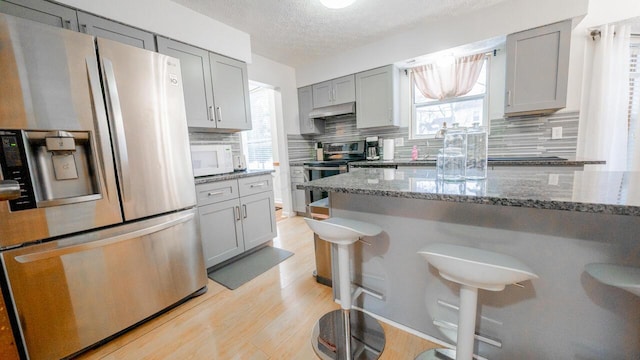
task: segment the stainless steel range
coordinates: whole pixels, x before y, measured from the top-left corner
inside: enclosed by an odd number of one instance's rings
[[[55,359],[67,357],[119,332],[206,288],[207,280],[197,222],[195,196],[179,60],[119,43],[0,14],[0,161],[1,179],[6,182],[0,189],[14,195],[1,195],[0,210],[0,237],[1,285],[14,332],[22,357],[30,359]]]
[[[348,163],[354,161],[360,161],[366,159],[365,146],[365,141],[358,141],[327,143],[323,144],[323,156],[324,160],[320,161],[312,161],[303,163],[306,176],[309,181],[340,174],[348,171]],[[318,201],[325,199],[329,196],[326,192],[314,191],[308,191],[306,197],[307,205],[314,203],[319,204]]]
[[[307,162],[303,164],[306,173],[306,177],[309,181],[331,176],[339,175],[348,171],[348,163],[354,161],[360,161],[366,159],[365,140],[360,141],[327,143],[323,144],[323,158],[326,160]],[[316,269],[315,274],[317,282],[330,286],[332,282],[331,259],[331,244],[323,240],[319,239],[317,235],[314,235],[315,246]],[[325,218],[329,216],[329,209],[328,196],[327,192],[309,190],[305,193],[307,208],[307,216],[314,218]]]

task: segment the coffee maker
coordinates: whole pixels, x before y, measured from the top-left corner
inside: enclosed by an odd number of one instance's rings
[[[378,136],[373,136],[369,137],[366,137],[366,159],[369,160],[378,160],[380,157],[379,140]]]

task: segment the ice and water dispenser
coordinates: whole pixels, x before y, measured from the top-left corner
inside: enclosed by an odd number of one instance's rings
[[[92,148],[91,134],[87,131],[68,131],[0,130],[0,164],[4,180],[16,180],[20,185],[20,197],[9,202],[12,211],[46,207],[93,200],[100,198],[98,171],[96,167],[95,152]]]

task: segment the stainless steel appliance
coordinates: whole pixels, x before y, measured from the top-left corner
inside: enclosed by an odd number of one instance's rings
[[[3,181],[12,180],[19,183],[20,198],[0,202],[0,259],[2,263],[2,287],[23,357],[33,359],[48,359],[66,357],[111,336],[204,289],[207,281],[197,224],[196,203],[179,63],[176,59],[119,43],[0,14],[0,116],[0,168]]]
[[[306,178],[309,181],[340,174],[348,171],[348,163],[352,161],[360,161],[365,159],[365,141],[358,141],[327,143],[323,143],[323,161],[317,161],[305,162],[303,166]],[[332,283],[331,260],[331,244],[321,239],[314,233],[316,269],[315,274],[317,282],[330,286]],[[305,195],[307,206],[307,216],[314,218],[325,218],[329,216],[329,209],[328,196],[327,192],[319,191],[312,191],[308,190]]]
[[[207,176],[234,172],[234,163],[231,144],[205,144],[203,145],[192,145],[191,148],[192,163],[194,176],[198,177],[203,176]]]
[[[369,160],[378,160],[380,157],[379,139],[378,136],[373,136],[369,137],[366,137],[365,142],[366,140],[366,159]]]

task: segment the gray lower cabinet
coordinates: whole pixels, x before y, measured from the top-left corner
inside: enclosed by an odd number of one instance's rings
[[[198,195],[198,208],[201,234],[206,266],[211,267],[273,239],[277,234],[275,218],[275,210],[272,175],[262,175],[253,177],[196,185],[196,191]]]
[[[14,16],[23,18],[53,26],[64,28],[71,30],[78,31],[78,23],[75,10],[67,7],[42,0],[2,0],[0,3],[0,12]]]
[[[188,126],[194,129],[209,131],[231,132],[251,129],[250,104],[249,100],[247,68],[246,63],[229,58],[180,42],[157,36],[158,52],[177,58],[181,61],[182,75]]]
[[[140,48],[152,51],[156,51],[154,34],[126,25],[107,19],[93,15],[78,10],[77,17],[80,31],[91,35],[116,41]]]
[[[392,65],[385,66],[355,74],[356,86],[356,128],[368,128],[392,126],[399,126],[400,121],[399,104],[399,80],[398,69]]]
[[[239,199],[235,199],[198,207],[201,235],[205,259],[205,263],[208,268],[242,253],[244,250],[242,227],[242,222],[239,217]]]
[[[506,42],[507,63],[506,70],[506,84],[505,115],[510,116],[544,113],[548,113],[565,107],[566,103],[571,32],[571,19],[561,22],[552,24],[508,35]]]
[[[313,109],[313,103],[312,86],[307,86],[298,89],[299,116],[300,134],[303,135],[311,135],[324,134],[325,130],[325,121],[320,119],[309,118],[309,114]]]
[[[292,202],[293,202],[292,207],[294,212],[301,213],[306,213],[306,203],[305,190],[297,189],[296,186],[305,182],[304,170],[303,166],[291,166],[291,180]]]

